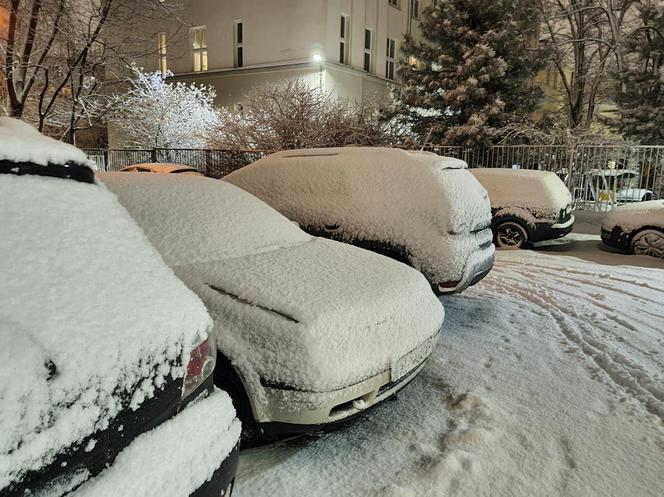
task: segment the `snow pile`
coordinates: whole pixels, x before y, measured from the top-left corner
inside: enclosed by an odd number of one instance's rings
[[[241,371],[258,402],[262,394],[261,378],[319,392],[344,387],[390,368],[392,363],[439,331],[443,318],[443,310],[423,276],[407,266],[370,252],[340,243],[308,236],[284,217],[259,200],[232,185],[207,178],[120,173],[99,176],[126,207],[183,280],[203,298],[215,319],[215,336],[218,346]],[[171,221],[176,213],[178,221]]]
[[[538,220],[552,220],[557,221],[561,210],[570,205],[572,201],[571,194],[564,184],[555,173],[535,170],[517,170],[497,168],[474,168],[469,170],[488,191],[492,209],[500,215],[501,211],[513,213],[515,209],[524,209],[526,218],[534,217]]]
[[[184,367],[170,368],[173,363],[187,364],[190,345],[205,335],[212,323],[201,301],[185,288],[167,267],[125,210],[103,186],[45,177],[0,175],[0,273],[3,277],[0,290],[0,489],[24,473],[49,463],[58,452],[106,426],[122,407],[121,395],[134,395],[134,404],[154,395],[166,375],[182,376]]]
[[[595,264],[567,256],[550,256],[531,251],[499,251],[495,268],[482,283],[459,296],[444,298],[447,314],[446,331],[423,372],[394,401],[379,407],[343,430],[310,438],[305,445],[297,441],[243,452],[234,497],[261,496],[268,487],[274,494],[395,497],[438,496],[548,497],[553,496],[661,496],[664,485],[664,348],[663,338],[664,270]],[[615,261],[625,261],[625,256],[613,254]]]
[[[491,214],[486,192],[467,170],[463,161],[426,152],[410,152],[398,149],[351,147],[277,152],[223,178],[252,193],[307,229],[324,230],[337,239],[345,241],[362,240],[385,243],[405,249],[413,266],[421,271],[434,284],[460,280],[471,255],[478,251],[478,240],[470,231],[490,224]],[[492,249],[487,251],[487,258],[492,256]]]
[[[613,208],[606,216],[603,223],[603,229],[610,231],[617,225],[626,232],[630,232],[636,229],[646,226],[664,228],[664,200],[652,200],[654,201],[638,202]]]
[[[162,497],[187,497],[212,477],[213,473],[229,455],[238,442],[241,429],[230,399],[224,391],[216,391],[211,397],[193,404],[173,418],[139,437],[117,457],[113,465],[73,493],[72,497],[114,497],[121,496]]]
[[[37,130],[27,123],[7,117],[0,117],[0,160],[5,160],[13,162],[29,162],[44,166],[50,164],[63,165],[68,163],[88,166],[94,169],[94,165],[81,150],[73,146],[42,135]]]

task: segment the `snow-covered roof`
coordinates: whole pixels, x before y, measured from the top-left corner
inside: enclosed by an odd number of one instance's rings
[[[302,226],[319,230],[341,227],[333,234],[346,241],[363,240],[382,243],[407,249],[414,267],[419,269],[435,284],[460,279],[469,255],[477,249],[477,238],[468,236],[452,238],[449,234],[467,234],[490,221],[491,213],[486,191],[468,171],[463,161],[426,152],[413,152],[391,148],[351,147],[286,151],[270,155],[232,173],[222,179],[250,192]]]
[[[129,395],[132,408],[154,395],[166,375],[183,376],[183,368],[170,368],[176,361],[186,364],[191,345],[206,334],[212,322],[200,300],[181,283],[164,263],[126,211],[104,186],[48,177],[0,175],[0,273],[2,277],[0,290],[0,490],[25,471],[47,464],[62,449],[107,426],[108,421],[120,411],[122,395]],[[59,155],[52,160],[64,161],[64,155]]]
[[[61,165],[69,163],[94,167],[93,163],[87,159],[86,155],[79,149],[71,145],[40,134],[37,130],[27,123],[7,117],[0,117],[0,160],[15,162],[28,162],[40,165],[56,164]]]
[[[225,259],[271,250],[308,241],[312,238],[270,207],[246,192],[230,184],[208,178],[192,176],[182,176],[151,174],[123,172],[119,173],[101,173],[96,176],[111,189],[143,228],[154,245],[170,266]]]
[[[374,253],[344,244],[310,236],[260,200],[230,184],[204,177],[121,173],[108,173],[98,175],[118,197],[179,276],[203,298],[215,319],[215,335],[218,345],[242,371],[245,380],[258,392],[262,389],[260,378],[281,382],[313,391],[324,391],[347,386],[389,368],[392,363],[424,340],[436,334],[443,321],[443,309],[421,274],[405,265]]]
[[[565,185],[555,173],[551,172],[535,170],[495,168],[474,168],[469,170],[480,182],[488,192],[491,203],[493,209],[523,208],[542,217],[557,218],[561,209],[563,209],[572,202],[571,194]]]
[[[615,226],[620,226],[623,230],[628,231],[647,226],[658,227],[664,228],[664,200],[651,200],[653,201],[637,202],[616,207],[609,211],[604,219],[603,226],[610,230]]]

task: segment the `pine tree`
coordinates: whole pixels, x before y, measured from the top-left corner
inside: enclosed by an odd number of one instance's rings
[[[630,69],[626,71],[623,81],[624,89],[617,99],[620,110],[620,130],[625,138],[646,144],[660,144],[664,142],[664,6],[643,6],[641,13],[644,28],[639,30],[636,36],[630,40],[628,47],[629,51]]]
[[[533,77],[544,65],[544,54],[532,46],[537,43],[538,19],[534,9],[528,7],[531,0],[442,0],[422,11],[420,27],[422,36],[419,41],[407,35],[403,45],[404,60],[400,61],[399,74],[402,84],[398,92],[401,112],[420,140],[451,145],[477,146],[490,144],[500,128],[510,122],[521,121],[534,111],[541,97],[541,91],[532,84]]]

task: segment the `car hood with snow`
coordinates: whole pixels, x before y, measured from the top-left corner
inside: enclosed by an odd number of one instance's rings
[[[644,227],[652,227],[664,229],[664,200],[651,200],[653,201],[638,202],[613,208],[612,210],[607,213],[602,226],[603,229],[610,231],[616,226],[627,232]]]
[[[17,176],[16,172],[0,175],[0,272],[3,276],[0,288],[0,441],[0,489],[5,489],[28,473],[49,465],[63,450],[75,447],[92,434],[105,430],[120,412],[139,409],[144,401],[155,396],[169,379],[182,378],[192,344],[206,337],[212,323],[201,301],[174,276],[115,197],[100,185],[36,175]],[[71,164],[87,165],[86,157],[77,149],[43,137],[24,123],[6,119],[0,120],[0,162],[15,164],[18,172],[26,163],[34,167]]]
[[[555,173],[551,172],[535,170],[494,168],[473,168],[469,170],[479,181],[488,192],[493,211],[508,214],[516,212],[522,213],[524,218],[546,219],[555,220],[559,219],[562,212],[571,207],[572,199],[569,191],[565,185]]]
[[[310,232],[363,246],[389,249],[407,257],[410,263],[424,274],[435,288],[442,283],[454,282],[464,288],[468,285],[459,283],[464,272],[472,265],[469,261],[478,251],[482,251],[482,259],[490,262],[486,271],[491,267],[493,256],[490,231],[491,212],[486,190],[469,174],[464,161],[431,153],[379,147],[348,147],[283,151],[261,159],[226,176],[223,180],[249,191]],[[464,275],[470,280],[473,273]]]
[[[230,184],[206,178],[107,173],[98,176],[119,198],[177,274],[204,299],[215,319],[215,333],[219,348],[227,354],[253,388],[260,390],[261,382],[276,382],[311,391],[323,391],[346,386],[384,369],[419,343],[437,334],[443,321],[443,310],[423,276],[406,266],[373,253],[333,241],[311,237],[260,200]]]

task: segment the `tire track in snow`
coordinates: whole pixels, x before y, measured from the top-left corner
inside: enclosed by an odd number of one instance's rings
[[[556,268],[539,264],[537,254],[529,254],[524,257],[531,264],[508,261],[500,261],[487,280],[488,290],[496,295],[512,295],[530,302],[552,317],[559,332],[615,384],[632,398],[636,400],[649,412],[664,422],[664,383],[659,372],[664,370],[663,362],[657,359],[657,351],[648,350],[630,341],[630,337],[638,338],[638,332],[660,334],[664,331],[656,326],[647,327],[648,321],[640,318],[638,313],[643,314],[646,306],[655,304],[657,310],[664,303],[664,291],[624,278],[607,278],[604,273],[580,271],[569,268]],[[645,331],[617,314],[617,310],[604,302],[608,300],[618,301],[631,310],[629,318],[640,324]],[[626,355],[634,352],[648,357],[654,367],[649,370]],[[661,300],[649,299],[645,292],[663,295]],[[647,314],[661,321],[659,325],[664,325],[664,318],[652,312]],[[625,285],[637,285],[643,292],[630,291]],[[585,278],[570,277],[565,273],[580,274]],[[608,279],[617,283],[619,287],[604,283]],[[533,280],[540,271],[546,278]]]

